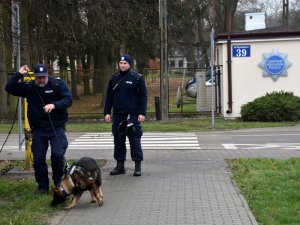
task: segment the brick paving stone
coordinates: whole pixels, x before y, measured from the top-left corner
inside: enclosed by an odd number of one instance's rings
[[[242,225],[240,224],[250,225],[257,224],[241,195],[233,184],[226,170],[224,169],[226,165],[224,160],[208,160],[199,152],[175,152],[170,153],[157,151],[147,157],[147,153],[144,154],[146,159],[142,164],[142,177],[132,177],[132,170],[128,170],[125,175],[111,176],[108,173],[109,169],[114,168],[114,161],[109,161],[104,169],[107,173],[103,175],[103,190],[105,198],[104,206],[100,207],[89,203],[89,195],[85,194],[73,210],[67,213],[67,216],[61,221],[60,225],[69,225],[78,223],[78,219],[83,224],[93,224],[144,225],[151,224],[164,225],[168,224],[177,225],[183,224],[198,225],[226,225]],[[128,160],[126,167],[133,168],[134,164]]]
[[[133,177],[134,163],[129,160],[125,163],[127,174],[110,177],[109,172],[115,166],[112,151],[91,150],[67,151],[67,158],[75,159],[84,156],[89,156],[98,159],[108,159],[106,166],[102,169],[103,181],[104,204],[101,208],[95,204],[91,204],[89,192],[84,194],[74,209],[64,213],[64,217],[50,225],[77,225],[81,224],[123,225],[222,225],[258,225],[244,198],[230,177],[230,172],[227,168],[226,159],[230,159],[242,157],[259,157],[281,159],[287,159],[291,157],[300,157],[299,149],[274,148],[270,149],[226,149],[219,146],[207,146],[197,150],[150,150],[144,151],[144,160],[142,164],[142,177]],[[239,134],[246,134],[250,132],[258,134],[281,132],[285,135],[300,135],[300,126],[296,127],[258,129],[227,132],[197,133],[199,143],[212,140],[219,134],[226,134],[221,137],[224,143],[232,143],[239,140]],[[2,154],[2,158],[22,158],[24,153],[14,152],[7,154]]]

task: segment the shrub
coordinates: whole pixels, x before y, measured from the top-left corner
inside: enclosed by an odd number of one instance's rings
[[[287,92],[282,91],[276,92],[268,93],[264,96],[257,98],[250,102],[249,102],[241,107],[241,116],[244,121],[258,121],[271,122],[292,121],[296,121],[300,120],[300,97],[294,96],[292,92]]]

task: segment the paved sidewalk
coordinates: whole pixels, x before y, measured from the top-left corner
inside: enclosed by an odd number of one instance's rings
[[[130,168],[125,175],[113,176],[108,175],[109,170],[114,167],[114,162],[110,161],[103,171],[104,176],[103,189],[105,202],[103,207],[99,207],[94,204],[89,203],[90,196],[87,192],[74,209],[67,213],[59,225],[95,224],[118,225],[159,225],[170,224],[207,225],[219,224],[238,225],[244,224],[247,225],[257,224],[248,207],[243,197],[235,187],[232,182],[226,170],[226,166],[224,161],[209,160],[201,157],[197,152],[190,151],[178,152],[158,152],[145,155],[149,158],[143,162],[143,173],[141,177],[132,177],[133,162],[125,165]]]
[[[212,151],[190,150],[181,151],[167,150],[163,151],[155,150],[149,150],[144,152],[144,160],[142,164],[142,177],[132,177],[134,164],[130,160],[126,161],[127,174],[110,177],[109,172],[115,165],[115,161],[111,157],[103,170],[103,182],[104,204],[101,208],[94,204],[89,203],[90,197],[86,192],[75,208],[65,214],[61,221],[51,224],[68,225],[94,224],[113,225],[220,225],[255,225],[257,223],[243,197],[233,183],[227,170],[225,161],[223,157],[213,157]],[[89,156],[102,159],[101,149]],[[72,152],[68,152],[70,157]]]
[[[104,205],[100,207],[90,203],[90,195],[86,192],[75,207],[69,211],[64,211],[52,221],[51,225],[79,225],[83,224],[90,225],[98,224],[109,225],[204,225],[254,225],[258,224],[248,207],[247,203],[231,179],[231,175],[226,166],[226,159],[241,157],[266,157],[282,159],[300,156],[299,151],[288,149],[219,149],[212,147],[202,148],[198,150],[150,150],[144,151],[144,160],[142,164],[142,177],[133,177],[133,162],[129,160],[125,163],[128,172],[124,175],[110,176],[109,171],[116,165],[111,154],[104,150],[90,151],[83,149],[79,151],[67,151],[67,158],[78,158],[85,155],[99,159],[109,159],[108,163],[102,170],[103,181]],[[219,133],[196,133],[201,146],[201,142],[209,144],[214,141]],[[220,137],[228,143],[244,138],[239,136],[227,135]],[[283,135],[289,135],[291,128],[282,128]],[[271,130],[271,129],[252,131],[259,135]],[[300,127],[297,127],[294,132],[300,135]],[[235,131],[236,134],[246,134],[246,131]],[[279,131],[275,127],[274,131]]]

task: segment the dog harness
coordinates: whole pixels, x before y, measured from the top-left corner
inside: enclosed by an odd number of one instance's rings
[[[88,190],[88,187],[83,189],[80,185],[75,178],[74,173],[76,171],[78,171],[83,174],[89,179],[91,180],[95,179],[92,175],[90,171],[88,171],[82,167],[77,165],[73,165],[69,170],[69,174],[73,183],[74,187],[75,187],[74,190],[75,194],[77,192],[84,191]],[[67,193],[63,186],[59,186],[60,191],[63,193],[64,197],[67,197],[72,194],[71,193]]]

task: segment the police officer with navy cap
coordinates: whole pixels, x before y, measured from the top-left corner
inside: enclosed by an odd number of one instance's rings
[[[64,157],[68,144],[67,138],[65,134],[65,125],[68,120],[67,108],[72,105],[72,96],[66,84],[63,80],[48,76],[48,70],[45,64],[36,64],[34,68],[34,81],[29,82],[23,81],[23,77],[28,74],[30,70],[27,65],[22,66],[10,79],[5,86],[5,90],[10,94],[21,97],[26,98],[28,103],[28,108],[27,115],[31,129],[32,135],[32,150],[34,162],[33,164],[36,182],[39,184],[35,192],[37,194],[43,194],[48,193],[49,189],[48,167],[46,163],[46,158],[49,142],[51,146],[51,156],[52,178],[55,186],[60,186],[64,170],[65,157]]]
[[[118,62],[119,71],[111,76],[107,89],[107,93],[105,101],[104,112],[105,120],[107,123],[111,122],[111,111],[113,108],[112,125],[112,131],[114,138],[114,157],[117,162],[116,167],[109,173],[112,175],[126,174],[124,164],[126,157],[126,136],[128,137],[131,153],[131,157],[135,164],[134,176],[141,176],[141,161],[143,161],[143,154],[141,144],[142,129],[141,124],[145,119],[147,104],[147,92],[144,79],[140,74],[132,71],[131,68],[133,61],[130,55],[124,53],[120,58]]]

